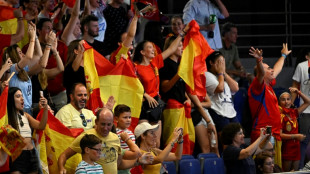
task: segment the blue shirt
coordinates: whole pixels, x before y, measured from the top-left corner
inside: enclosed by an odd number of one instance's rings
[[[216,15],[218,19],[224,19],[225,17],[220,11],[217,7],[208,0],[190,0],[185,6],[183,10],[183,19],[185,24],[189,23],[190,21],[194,19],[199,25],[205,25],[209,24],[209,17],[212,13]],[[201,33],[207,41],[211,48],[217,50],[222,48],[222,44],[219,26],[218,20],[216,20],[214,32],[214,38],[209,38],[208,36],[208,32],[206,31],[200,31]]]
[[[20,88],[23,95],[24,101],[24,108],[28,109],[31,108],[32,104],[32,84],[30,79],[29,76],[27,81],[21,81],[17,76],[19,72],[16,69],[16,65],[18,64],[13,64],[10,69],[10,73],[15,72],[15,74],[11,79],[9,83],[9,86],[12,87],[16,87]],[[27,73],[29,70],[28,66],[27,66],[23,68]]]

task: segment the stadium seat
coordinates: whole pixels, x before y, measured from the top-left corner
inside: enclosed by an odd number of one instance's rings
[[[167,161],[163,162],[163,165],[168,172],[170,174],[176,174],[176,168],[175,163],[171,161],[169,161],[165,162]]]
[[[203,165],[204,163],[203,174],[225,174],[225,169],[224,162],[222,158],[207,158],[206,160],[205,158]]]
[[[184,156],[183,154],[181,160],[186,159],[194,159],[194,156],[190,155],[188,155],[184,154]]]
[[[179,165],[179,174],[201,174],[200,164],[198,159],[182,159],[184,160],[180,160]]]

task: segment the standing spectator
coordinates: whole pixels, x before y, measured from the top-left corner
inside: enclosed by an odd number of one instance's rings
[[[171,19],[171,29],[172,33],[168,34],[167,38],[168,37],[173,36],[178,36],[182,31],[182,30],[185,26],[183,21],[182,16],[173,16]]]
[[[223,128],[221,136],[222,141],[224,145],[227,145],[223,152],[223,158],[226,168],[227,174],[255,174],[256,169],[255,168],[255,163],[252,156],[259,153],[264,149],[266,145],[269,140],[270,135],[266,133],[266,129],[261,127],[260,132],[260,136],[252,144],[247,147],[244,146],[244,136],[242,126],[238,123],[230,123]]]
[[[210,15],[216,15],[216,18],[221,19],[228,18],[229,14],[225,6],[222,2],[221,0],[214,0],[216,4],[215,4],[208,0],[192,0],[188,1],[183,10],[183,19],[185,24],[187,24],[192,20],[194,19],[199,24],[201,33],[205,38],[212,49],[218,50],[218,49],[222,48],[222,44],[219,26],[219,23],[217,19],[215,23],[210,22]],[[210,33],[214,32],[214,37],[211,37]]]
[[[299,52],[296,62],[297,66],[294,73],[293,78],[292,76],[293,82],[292,87],[294,87],[298,89],[308,97],[310,97],[310,76],[309,72],[310,54],[310,48],[305,48]],[[304,162],[306,153],[306,149],[308,144],[310,140],[310,132],[309,134],[310,126],[310,107],[307,107],[301,114],[298,119],[300,132],[301,134],[305,134],[306,138],[302,141],[300,143],[301,148],[300,149],[301,156],[299,168],[303,168],[304,166]],[[292,102],[294,102],[297,96],[297,94],[296,93],[292,93]],[[305,102],[302,100],[300,100],[300,105],[301,105]]]
[[[99,174],[103,174],[103,170],[101,165],[95,162],[97,161],[101,158],[100,157],[102,150],[101,148],[102,144],[102,140],[101,140],[96,136],[92,134],[85,134],[83,138],[81,139],[80,144],[81,152],[82,156],[82,160],[79,164],[76,169],[75,174],[85,174],[92,173]]]
[[[251,141],[253,142],[259,137],[260,133],[260,128],[266,127],[267,125],[272,126],[272,135],[276,139],[275,144],[275,152],[276,150],[275,159],[275,163],[282,167],[281,162],[281,144],[282,144],[280,135],[281,123],[281,119],[280,112],[278,106],[278,101],[272,87],[275,85],[275,79],[281,71],[284,64],[284,61],[287,55],[291,53],[291,50],[288,51],[287,44],[283,44],[283,47],[281,51],[281,56],[275,64],[273,69],[262,61],[263,59],[262,55],[263,51],[252,47],[251,46],[250,53],[256,60],[257,64],[255,68],[255,77],[248,90],[249,101],[250,107],[253,123],[251,135]]]
[[[67,99],[66,90],[63,85],[63,73],[57,73],[52,73],[48,78],[48,84],[47,89],[51,97],[51,101],[55,104],[55,114],[62,107],[67,104]],[[63,42],[59,40],[57,42],[57,49],[55,50],[51,50],[54,52],[49,57],[46,69],[49,69],[56,68],[58,65],[56,57],[58,57],[59,56],[63,63],[64,64],[66,63],[67,51],[67,47],[64,42]],[[41,44],[42,49],[46,49],[44,48],[51,46],[47,44],[47,36],[53,29],[52,23],[50,19],[45,18],[41,18],[37,24],[37,28],[39,35],[39,40]]]
[[[109,55],[115,50],[116,50],[118,46],[118,42],[120,35],[126,31],[129,21],[129,17],[127,13],[124,8],[124,7],[120,6],[123,4],[123,0],[111,0],[111,1],[103,12],[107,23],[107,27],[104,41],[105,51],[104,56]]]
[[[280,109],[282,121],[282,128],[280,134],[282,141],[282,163],[283,163],[282,167],[285,172],[291,171],[292,170],[296,171],[299,169],[300,151],[300,144],[299,142],[304,140],[306,136],[298,133],[298,125],[297,121],[298,117],[310,104],[310,98],[305,95],[295,88],[290,88],[291,93],[296,93],[300,95],[304,102],[300,107],[296,108],[292,108],[292,102],[290,93],[285,92],[280,95],[279,100]]]

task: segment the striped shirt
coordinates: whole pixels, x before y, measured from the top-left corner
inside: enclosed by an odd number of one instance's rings
[[[84,161],[81,161],[77,167],[75,171],[75,174],[103,174],[103,170],[101,165],[97,163],[94,163],[94,165],[91,165]]]
[[[135,143],[135,137],[133,133],[131,133],[133,132],[127,129],[123,130],[122,130],[118,128],[116,128],[116,132],[120,140],[121,148],[126,150],[130,150],[127,144],[122,140],[121,139],[120,134],[125,131],[129,136],[134,143]]]

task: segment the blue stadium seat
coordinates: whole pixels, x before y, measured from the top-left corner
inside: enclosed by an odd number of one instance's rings
[[[225,169],[224,162],[222,158],[208,158],[204,160],[204,163],[203,174],[225,174]]]
[[[201,174],[200,164],[198,159],[182,159],[184,160],[180,160],[179,165],[179,174]]]
[[[170,161],[166,161],[164,162],[163,163],[164,168],[165,167],[169,174],[176,174],[177,172],[176,171],[176,167],[174,162]]]
[[[197,155],[197,159],[201,160],[199,159],[203,158],[205,159],[210,158],[218,158],[217,154],[213,153],[200,153]]]
[[[247,89],[242,87],[240,87],[238,92],[233,96],[233,99],[234,107],[237,113],[236,117],[237,117],[240,123],[242,123],[242,118],[245,105],[246,107],[247,97]]]
[[[194,156],[185,154],[183,154],[181,160],[186,159],[194,159]]]

